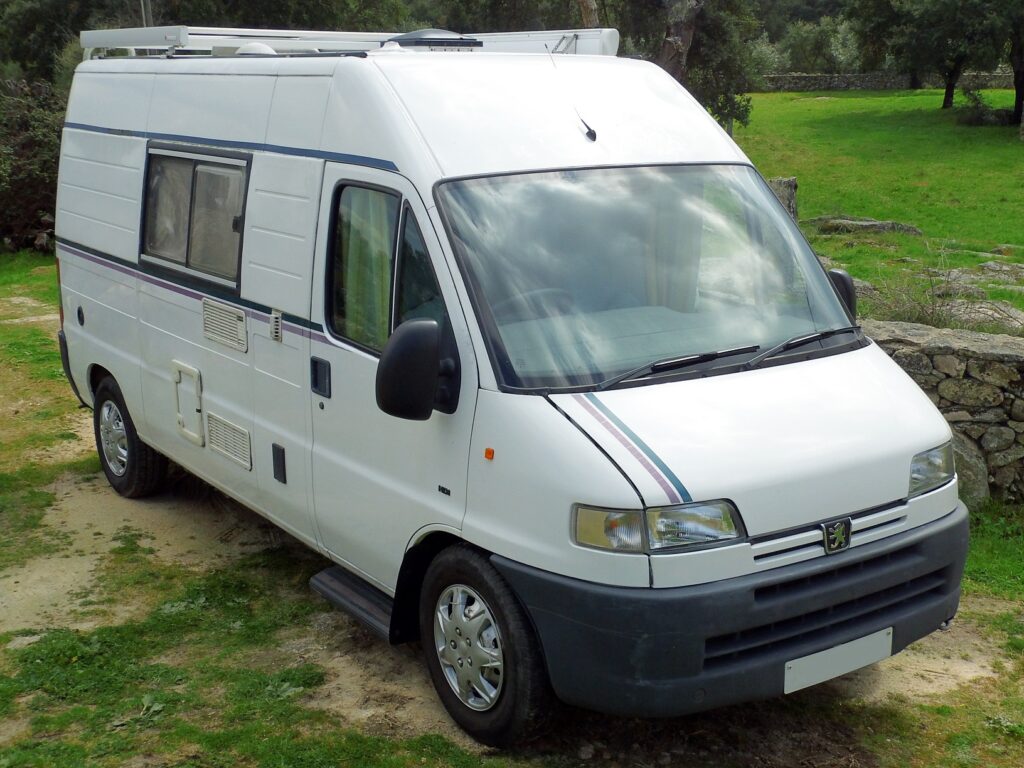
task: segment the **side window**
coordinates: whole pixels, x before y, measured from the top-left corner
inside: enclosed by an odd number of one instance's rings
[[[392,264],[400,201],[397,195],[373,189],[350,186],[343,188],[338,198],[331,273],[328,317],[334,333],[375,351],[381,351],[389,335],[391,311]]]
[[[396,293],[395,328],[408,319],[425,318],[433,319],[442,325],[446,315],[445,307],[425,243],[418,225],[411,211],[407,208],[405,213],[399,251]]]
[[[247,167],[243,160],[209,159],[155,151],[150,153],[147,175],[143,252],[146,257],[167,261],[199,276],[237,287],[241,250],[241,228],[247,181]]]
[[[183,158],[153,155],[150,159],[147,186],[145,240],[145,253],[185,265],[187,252],[193,165],[192,161]]]

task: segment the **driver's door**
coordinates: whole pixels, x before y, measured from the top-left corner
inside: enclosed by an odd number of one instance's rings
[[[373,169],[328,164],[325,174],[318,231],[311,316],[313,323],[311,357],[313,444],[312,467],[316,516],[322,543],[331,555],[386,591],[393,592],[405,548],[416,532],[429,528],[459,531],[465,511],[468,456],[477,388],[476,364],[455,288],[430,219],[416,191],[404,177]],[[435,411],[427,422],[408,421],[384,414],[376,405],[375,380],[379,356],[394,328],[406,319],[429,317],[449,325],[458,349],[461,368],[461,393],[454,414]]]

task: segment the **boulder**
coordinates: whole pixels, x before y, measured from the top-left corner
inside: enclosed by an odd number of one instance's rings
[[[985,459],[978,447],[969,438],[954,429],[953,434],[954,455],[959,484],[959,496],[970,507],[976,507],[989,497],[988,470]]]

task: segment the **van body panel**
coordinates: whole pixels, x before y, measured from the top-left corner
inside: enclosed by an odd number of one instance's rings
[[[638,493],[595,444],[543,397],[517,395],[480,390],[469,462],[468,508],[462,534],[470,542],[507,558],[550,572],[601,583],[635,587],[650,587],[649,563],[647,555],[615,553],[582,547],[572,542],[572,508],[577,503],[632,509],[639,507]],[[485,459],[485,449],[494,449],[494,460]]]
[[[607,57],[569,56],[551,57],[498,54],[481,57],[470,66],[448,54],[383,52],[368,57],[383,72],[436,160],[443,178],[569,167],[698,162],[750,162],[708,114],[676,81],[655,64]],[[596,141],[587,140],[585,123],[596,131]]]
[[[731,500],[738,508],[749,536],[757,536],[851,514],[898,501],[907,497],[911,456],[949,441],[950,429],[923,392],[876,344],[859,349],[801,362],[703,378],[618,389],[588,396],[557,394],[552,400],[568,408],[576,400],[576,414],[589,434],[631,473],[648,506],[664,506],[689,501]],[[588,420],[579,414],[581,400],[595,401],[623,427],[613,432],[594,414]],[[627,441],[617,439],[624,433],[633,435]]]
[[[310,286],[324,162],[319,159],[287,157],[257,152],[253,157],[245,217],[244,247],[242,261],[241,294],[243,298],[300,318],[309,318]]]
[[[138,232],[143,184],[142,173],[146,158],[146,142],[140,138],[117,136],[65,127],[63,133],[56,206],[55,227],[62,238],[101,250],[128,262],[138,262]]]

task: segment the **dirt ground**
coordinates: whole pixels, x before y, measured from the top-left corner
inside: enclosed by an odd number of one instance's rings
[[[61,480],[55,487],[57,501],[46,517],[47,524],[66,535],[70,543],[53,554],[40,557],[0,573],[0,632],[64,627],[86,629],[143,614],[148,607],[122,604],[84,610],[80,601],[95,585],[102,556],[117,544],[112,538],[126,526],[148,536],[144,543],[156,550],[154,557],[202,572],[244,555],[280,545],[302,546],[255,514],[193,482],[179,482],[168,492],[150,500],[132,501],[117,496],[101,477]],[[472,750],[480,749],[453,725],[436,698],[416,647],[389,647],[345,615],[325,606],[307,626],[296,627],[280,638],[279,647],[267,650],[285,661],[312,662],[325,668],[328,681],[309,696],[308,705],[331,711],[347,723],[373,733],[398,737],[437,732]],[[891,659],[819,687],[813,696],[850,697],[870,702],[932,699],[966,682],[992,675],[999,649],[967,619],[957,621],[950,630],[934,634]],[[629,750],[638,745],[627,742],[609,748],[601,736],[608,728],[606,717],[571,712],[552,749],[590,759],[636,763]],[[680,736],[681,720],[642,725],[643,743],[659,743],[656,753],[644,753],[644,760],[663,764],[710,719],[691,718]],[[777,721],[770,705],[729,709],[750,722],[747,727],[769,729],[765,738],[781,744],[795,737],[785,720]],[[965,612],[990,613],[1000,607],[966,601]],[[799,754],[813,754],[821,746],[806,742],[793,747]],[[853,756],[848,763],[831,759],[826,765],[871,765]],[[15,637],[13,644],[31,643],[32,637]]]

